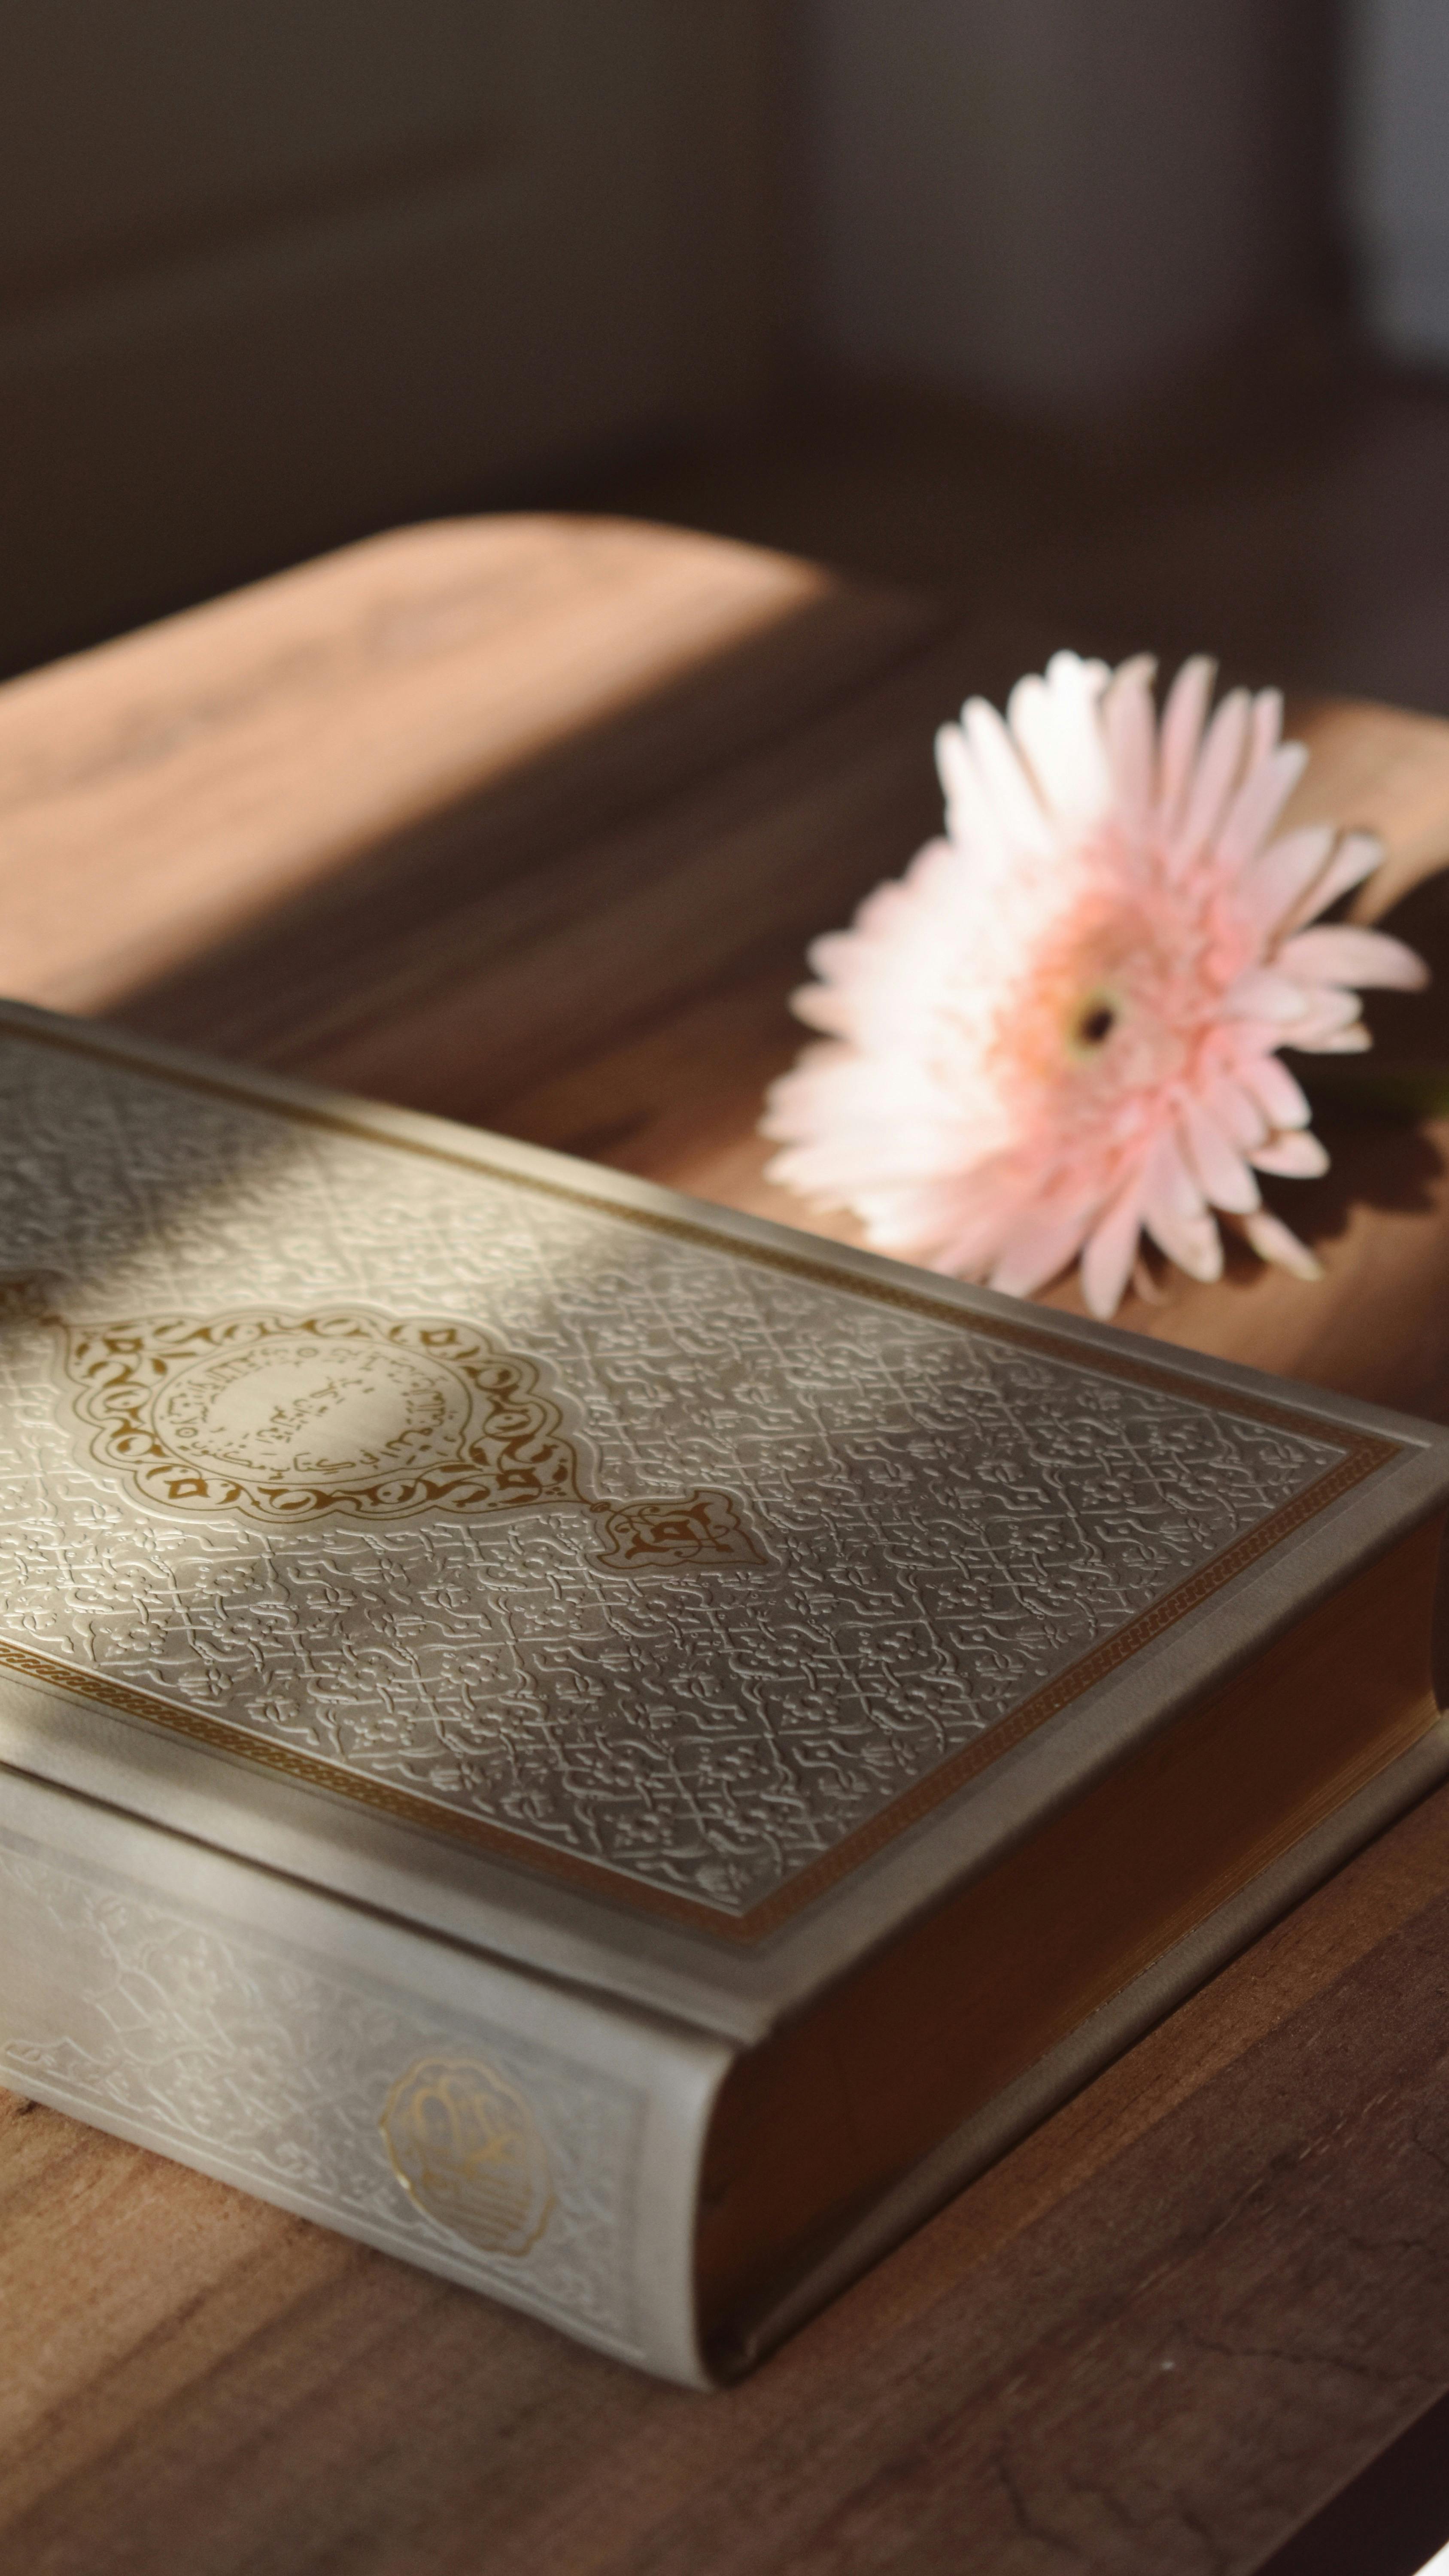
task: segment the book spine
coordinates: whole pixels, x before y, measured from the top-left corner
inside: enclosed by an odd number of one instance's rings
[[[538,2316],[609,2353],[693,2386],[709,2385],[694,2326],[693,2235],[702,2136],[731,2052],[719,2043],[569,1991],[17,1773],[0,1769],[0,2080],[18,2092]]]

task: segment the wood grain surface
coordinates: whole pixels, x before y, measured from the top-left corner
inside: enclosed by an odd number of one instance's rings
[[[700,2400],[583,2352],[535,2324],[49,2112],[0,2097],[0,2562],[36,2576],[377,2576],[560,2570],[567,2576],[1037,2576],[1072,2567],[1139,2576],[1244,2576],[1449,2384],[1449,1791],[1384,1837],[734,2393]],[[506,518],[388,537],[0,690],[0,986],[19,995],[528,1135],[799,1222],[762,1179],[758,1093],[798,1042],[785,1006],[805,941],[905,861],[938,820],[929,739],[980,666],[972,631],[926,602],[854,589],[780,557],[620,523]],[[1357,1117],[1332,1122],[1333,1172],[1282,1193],[1329,1273],[1312,1289],[1242,1258],[1211,1291],[1166,1272],[1123,1319],[1138,1329],[1400,1404],[1449,1416],[1449,1132]],[[1449,726],[1367,707],[1301,710],[1314,755],[1298,807],[1383,830],[1390,858],[1366,901],[1449,967]],[[1384,1045],[1409,1062],[1445,1049],[1433,995],[1384,1013]]]

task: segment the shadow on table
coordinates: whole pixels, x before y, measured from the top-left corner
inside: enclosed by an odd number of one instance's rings
[[[1416,2576],[1449,2540],[1449,2398],[1440,2399],[1257,2571],[1257,2576]]]

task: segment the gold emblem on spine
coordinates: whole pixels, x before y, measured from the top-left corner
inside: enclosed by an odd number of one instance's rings
[[[568,1427],[564,1403],[548,1388],[543,1364],[500,1348],[485,1332],[447,1316],[398,1319],[360,1307],[335,1307],[306,1316],[245,1308],[205,1319],[165,1315],[78,1326],[49,1306],[42,1281],[4,1283],[0,1304],[59,1329],[72,1408],[98,1464],[123,1476],[138,1502],[167,1512],[234,1513],[271,1527],[332,1516],[389,1521],[438,1511],[504,1519],[543,1508],[579,1508],[593,1519],[595,1562],[618,1574],[764,1564],[732,1495],[714,1488],[633,1500],[601,1499],[588,1491],[588,1443]]]
[[[525,2256],[543,2235],[555,2204],[547,2153],[524,2094],[481,2059],[440,2054],[421,2057],[391,2089],[379,2123],[393,2172],[416,2206],[435,2222],[485,2253]]]

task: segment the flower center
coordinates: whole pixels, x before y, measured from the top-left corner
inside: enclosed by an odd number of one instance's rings
[[[1078,1003],[1069,1020],[1067,1038],[1068,1049],[1077,1058],[1088,1058],[1100,1052],[1115,1030],[1121,1017],[1120,1003],[1115,995],[1098,987]]]

